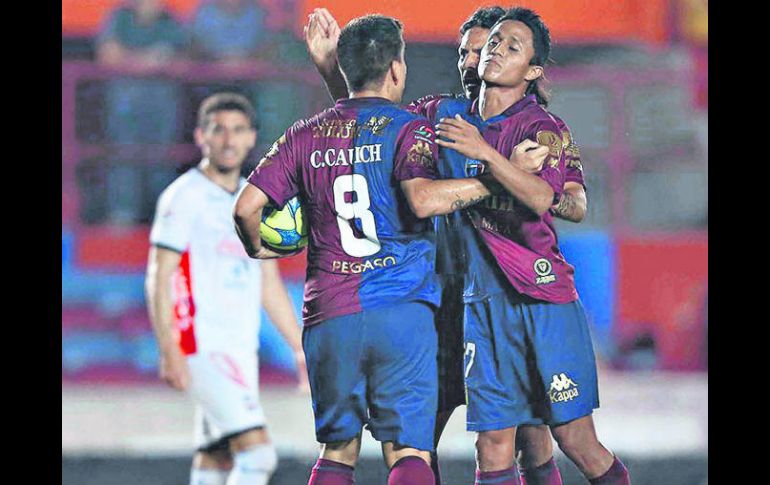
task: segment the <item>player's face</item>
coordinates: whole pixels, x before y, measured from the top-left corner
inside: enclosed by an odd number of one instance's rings
[[[470,99],[475,99],[478,97],[481,84],[481,80],[478,74],[478,68],[481,52],[486,42],[489,33],[489,29],[478,27],[474,27],[463,33],[458,50],[459,56],[457,66],[460,73],[463,90],[466,96]]]
[[[219,111],[209,114],[209,121],[205,129],[197,128],[195,132],[196,142],[203,154],[214,166],[223,171],[239,170],[249,152],[254,146],[256,142],[256,131],[252,128],[247,116],[240,111],[233,110],[231,111]]]
[[[542,75],[542,67],[528,64],[534,55],[533,35],[531,30],[523,23],[519,21],[507,20],[497,25],[492,31],[482,51],[481,58],[478,71],[481,79],[489,85],[508,87],[516,87],[536,79]]]

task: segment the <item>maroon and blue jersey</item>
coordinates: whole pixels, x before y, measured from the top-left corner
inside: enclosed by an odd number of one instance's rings
[[[540,300],[556,303],[567,303],[577,299],[573,275],[575,270],[566,261],[560,251],[551,213],[547,212],[540,217],[511,195],[497,195],[489,198],[462,211],[462,215],[454,220],[454,234],[464,242],[458,257],[464,256],[467,271],[464,296],[466,302],[480,301],[511,286],[518,292]],[[565,180],[566,162],[562,131],[552,116],[536,102],[535,96],[530,95],[517,102],[499,115],[483,121],[478,114],[478,102],[465,99],[440,99],[429,102],[424,112],[437,122],[441,118],[448,118],[458,114],[478,128],[487,142],[506,158],[510,158],[515,146],[525,139],[530,139],[550,148],[549,154],[538,176],[549,184],[557,197],[562,193]],[[480,175],[486,168],[483,162],[467,158],[454,150],[441,148],[439,170],[443,177],[460,178]]]
[[[309,226],[308,259],[303,311],[304,325],[311,325],[334,317],[358,312],[378,306],[421,300],[437,306],[440,298],[440,289],[435,278],[435,245],[429,219],[418,219],[411,211],[399,183],[414,178],[436,179],[437,147],[433,128],[429,121],[404,110],[394,103],[382,98],[339,99],[335,106],[309,119],[296,122],[276,142],[247,180],[262,190],[275,205],[280,207],[298,194]]]

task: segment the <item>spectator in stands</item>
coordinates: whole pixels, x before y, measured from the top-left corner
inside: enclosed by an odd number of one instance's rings
[[[246,61],[265,51],[265,46],[270,43],[270,36],[266,28],[266,12],[253,0],[204,0],[195,14],[191,30],[193,52],[196,57],[208,60],[216,60],[233,62]]]
[[[177,100],[179,87],[170,81],[144,77],[167,64],[170,60],[182,55],[187,44],[187,36],[180,22],[175,19],[165,6],[163,0],[128,0],[108,15],[96,39],[98,62],[105,65],[139,72],[143,77],[113,79],[107,82],[105,91],[106,127],[107,144],[153,144],[174,143],[178,130]],[[108,161],[112,166],[108,171],[107,185],[109,217],[113,223],[136,223],[141,203],[138,190],[120,190],[121,187],[137,187],[140,183],[139,167],[118,159]]]

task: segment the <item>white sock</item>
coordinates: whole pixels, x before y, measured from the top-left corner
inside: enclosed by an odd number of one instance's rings
[[[226,485],[228,476],[230,472],[228,471],[216,469],[203,469],[192,467],[190,477],[190,485]]]
[[[273,444],[265,444],[256,446],[234,454],[234,466],[225,485],[266,485],[277,466],[277,455]]]

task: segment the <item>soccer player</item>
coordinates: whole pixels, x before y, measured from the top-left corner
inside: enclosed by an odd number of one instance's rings
[[[443,430],[456,406],[465,404],[462,369],[462,326],[463,304],[462,291],[465,268],[461,238],[455,229],[459,216],[455,214],[435,220],[437,235],[437,267],[441,277],[442,291],[441,305],[436,313],[436,322],[439,332],[439,411],[437,416],[435,442],[437,447]],[[429,118],[435,115],[437,100],[448,98],[475,100],[478,96],[481,84],[477,69],[481,52],[491,28],[506,11],[500,7],[484,7],[475,11],[461,26],[457,65],[463,90],[463,95],[427,95],[413,102],[406,109]],[[336,61],[336,43],[339,33],[337,22],[326,8],[314,9],[304,30],[306,43],[310,56],[323,78],[333,98],[346,97],[347,91]],[[529,485],[557,485],[561,483],[559,471],[554,459],[550,431],[546,425],[524,425],[518,430],[516,447],[520,452],[521,474],[529,477]],[[585,215],[587,202],[579,149],[573,141],[569,128],[560,118],[551,114],[559,126],[567,159],[566,179],[561,200],[550,209],[555,216],[579,223]],[[542,146],[536,151],[525,152],[539,146],[530,140],[523,140],[511,162],[533,174],[540,171],[548,149]],[[437,485],[441,484],[437,456],[434,452],[431,462]]]
[[[239,173],[246,157],[256,142],[255,113],[248,100],[238,94],[218,93],[205,99],[199,109],[195,140],[204,155],[199,164],[179,177],[165,189],[159,198],[150,237],[151,244],[146,275],[146,293],[149,313],[161,354],[159,376],[175,389],[188,392],[197,405],[195,435],[197,450],[193,460],[190,485],[265,485],[277,464],[277,456],[268,434],[263,411],[259,401],[257,352],[261,302],[271,319],[295,352],[300,380],[306,380],[300,330],[289,298],[275,261],[252,261],[244,251],[232,224],[232,208],[239,189],[246,183]]]
[[[350,98],[338,100],[334,107],[291,126],[260,162],[237,200],[234,215],[243,244],[252,257],[268,258],[280,255],[261,245],[259,234],[261,212],[267,203],[282,207],[289,198],[299,194],[309,225],[308,265],[303,316],[305,327],[303,339],[312,396],[317,439],[322,445],[321,455],[312,472],[309,485],[353,483],[353,470],[359,454],[362,427],[366,425],[375,439],[381,442],[391,484],[433,485],[434,477],[430,465],[437,400],[436,335],[433,310],[439,301],[440,290],[435,277],[435,250],[428,218],[460,209],[491,195],[479,179],[436,180],[434,131],[428,120],[399,108],[407,74],[401,23],[390,17],[372,15],[354,19],[340,32],[337,53]]]
[[[436,107],[438,144],[450,150],[441,150],[455,176],[488,170],[509,192],[465,211],[476,231],[475,242],[467,244],[470,280],[465,287],[465,373],[468,396],[468,430],[477,431],[477,483],[519,484],[514,458],[516,427],[522,424],[547,423],[562,451],[572,460],[587,479],[594,484],[630,484],[626,466],[597,440],[591,413],[599,405],[595,359],[584,311],[574,286],[573,269],[561,255],[549,209],[560,201],[565,181],[566,157],[559,126],[541,105],[546,100],[538,84],[550,52],[550,33],[540,18],[530,9],[513,8],[497,21],[483,49],[478,70],[483,82],[477,101],[441,100]],[[537,176],[512,166],[506,158],[522,140],[527,138],[549,147],[549,157]],[[482,137],[494,150],[479,141]]]

